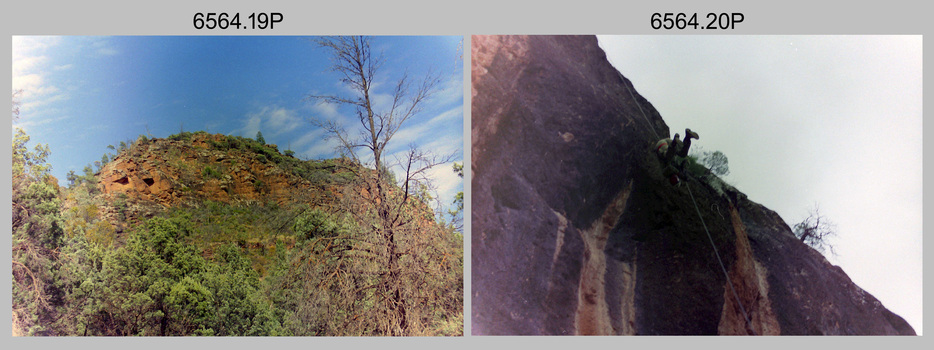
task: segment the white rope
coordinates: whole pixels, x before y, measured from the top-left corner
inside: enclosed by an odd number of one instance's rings
[[[712,246],[720,266],[725,276],[727,282],[738,304],[750,331],[755,335],[756,335],[751,322],[741,301],[731,281],[716,247],[708,230],[688,184],[685,181],[685,186],[688,190],[693,203],[704,228],[708,238]]]
[[[656,140],[660,139],[660,137],[656,131],[654,129],[654,125],[651,123],[642,109],[641,106],[634,96],[634,95],[629,85],[624,83],[634,103],[636,104],[650,128],[650,129],[656,137]]]
[[[725,276],[727,282],[738,304],[750,331],[755,335],[757,334],[752,327],[752,324],[738,295],[731,281],[720,256],[718,252],[701,214],[689,186],[685,182],[685,187],[688,188],[692,201],[704,227],[705,231],[712,246],[720,266]],[[633,101],[637,106],[644,119],[648,124],[656,139],[660,139],[660,137],[654,128],[654,126],[649,120],[636,99],[629,85],[624,83]]]

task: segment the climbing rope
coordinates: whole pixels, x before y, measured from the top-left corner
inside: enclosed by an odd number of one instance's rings
[[[657,132],[656,132],[652,123],[651,123],[642,109],[641,106],[636,99],[629,85],[624,83],[634,103],[635,103],[645,119],[649,126],[651,131],[655,134],[656,138],[655,137],[656,140],[660,139],[660,137]]]
[[[715,244],[708,230],[691,191],[687,183],[685,183],[685,187],[687,188],[693,203],[704,228],[708,238],[712,246],[720,266],[725,276],[727,282],[732,292],[748,326],[748,330],[754,334],[752,335],[757,335],[753,328],[749,317],[729,277],[728,273],[715,245]]]
[[[711,211],[713,211],[715,207],[718,214],[721,218],[723,220],[725,220],[725,218],[722,214],[719,207],[716,203],[712,203],[714,204],[711,204]]]
[[[686,182],[685,187],[687,188],[700,219],[710,242],[712,246],[718,261],[732,292],[748,326],[748,330],[754,334],[752,335],[757,335],[754,329],[746,311],[731,281],[713,240],[708,230],[691,191]],[[658,140],[660,138],[653,125],[649,120],[636,99],[629,84],[624,84],[629,92],[632,99],[637,106],[649,126],[651,130]]]

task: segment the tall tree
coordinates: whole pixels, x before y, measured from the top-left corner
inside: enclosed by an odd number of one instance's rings
[[[12,145],[12,248],[13,302],[12,306],[14,334],[28,335],[37,334],[52,334],[49,326],[57,316],[56,304],[61,297],[61,291],[55,283],[58,263],[58,251],[61,245],[62,233],[59,212],[61,206],[57,181],[49,174],[50,166],[46,162],[49,152],[48,145],[37,145],[32,152],[26,146],[30,138],[18,127]]]
[[[12,143],[12,282],[12,318],[14,335],[52,334],[50,324],[58,317],[57,302],[61,296],[61,291],[55,283],[55,273],[58,263],[57,254],[61,241],[59,188],[56,180],[50,174],[50,166],[46,161],[50,151],[48,145],[38,144],[31,152],[27,147],[30,138],[21,128],[17,128]],[[20,112],[18,96],[22,89],[12,93],[12,121],[19,120]]]
[[[258,131],[255,140],[261,144],[265,144],[266,142],[261,132],[262,131]]]
[[[314,120],[315,124],[327,131],[330,138],[338,140],[341,153],[357,164],[361,164],[375,171],[356,171],[363,191],[350,191],[366,206],[351,209],[356,221],[366,229],[353,245],[341,251],[341,255],[354,256],[356,266],[367,271],[351,271],[371,278],[354,278],[352,282],[358,295],[365,291],[375,299],[375,306],[368,310],[375,314],[359,317],[360,322],[374,322],[375,333],[390,335],[412,335],[422,327],[420,303],[434,298],[425,294],[436,292],[425,288],[430,282],[423,279],[442,278],[441,273],[429,274],[427,256],[433,247],[424,245],[430,242],[441,245],[437,240],[439,233],[423,224],[426,216],[416,214],[428,208],[416,199],[416,192],[429,185],[427,171],[434,166],[448,162],[454,155],[436,155],[413,147],[403,156],[395,159],[393,164],[387,159],[386,148],[400,129],[423,109],[425,103],[437,90],[441,78],[431,73],[414,82],[406,71],[391,86],[389,104],[378,106],[373,102],[376,82],[380,75],[383,62],[381,55],[372,53],[371,38],[360,36],[318,38],[313,42],[330,52],[333,70],[341,75],[340,79],[353,93],[348,95],[309,95],[306,100],[316,103],[331,103],[354,108],[359,126],[352,135],[338,120]],[[405,173],[398,184],[391,183],[388,169],[398,165]],[[428,221],[433,220],[428,209]],[[449,289],[457,286],[442,286]]]

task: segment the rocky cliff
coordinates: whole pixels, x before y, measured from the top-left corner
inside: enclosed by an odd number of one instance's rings
[[[302,203],[331,211],[338,206],[342,187],[353,176],[346,166],[351,163],[338,159],[319,161],[303,161],[280,153],[276,145],[265,145],[246,138],[201,132],[175,134],[167,138],[141,138],[120,152],[97,173],[98,182],[97,186],[106,203],[113,203],[120,198],[129,205],[130,222],[138,216],[147,217],[163,208],[206,201],[229,203],[247,201],[262,203]],[[113,216],[117,208],[105,205],[105,215]]]
[[[593,36],[476,36],[472,38],[472,324],[473,334],[598,334],[609,335],[636,334],[915,334],[908,324],[851,281],[843,271],[797,240],[785,222],[775,213],[714,178],[686,178],[680,186],[672,186],[662,175],[661,161],[651,152],[654,141],[671,133],[660,115],[608,61]]]

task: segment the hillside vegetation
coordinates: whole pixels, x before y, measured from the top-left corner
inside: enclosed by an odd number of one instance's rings
[[[20,131],[13,144],[13,335],[216,335],[387,335],[387,317],[404,305],[405,328],[394,334],[419,335],[462,335],[463,326],[463,236],[449,225],[437,222],[424,193],[407,193],[411,200],[401,202],[400,228],[391,243],[372,233],[380,222],[365,183],[387,181],[391,200],[407,194],[390,180],[382,180],[373,171],[346,159],[299,160],[289,150],[281,154],[277,146],[242,137],[183,132],[163,139],[143,137],[122,144],[81,174],[69,173],[65,188],[49,172],[47,145],[28,150],[29,137]],[[389,258],[397,261],[398,270],[386,271]],[[400,295],[381,295],[389,284]],[[393,257],[386,253],[388,244],[394,244]]]

